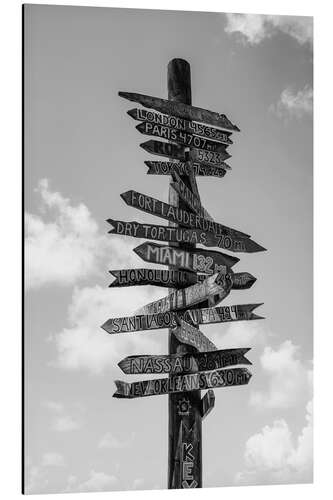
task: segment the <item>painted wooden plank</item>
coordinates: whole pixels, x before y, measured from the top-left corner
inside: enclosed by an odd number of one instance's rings
[[[247,368],[229,368],[225,369],[181,375],[172,375],[168,378],[162,378],[129,383],[118,380],[115,381],[117,391],[112,396],[119,398],[133,398],[166,394],[182,392],[193,391],[193,390],[236,386],[243,385],[247,385],[252,375]]]
[[[158,300],[152,302],[138,309],[134,314],[151,314],[169,311],[174,311],[187,308],[204,301],[209,297],[219,302],[229,294],[231,289],[232,283],[231,276],[222,271],[205,279],[203,282],[195,284],[181,290],[177,290]]]
[[[142,224],[135,221],[121,221],[113,219],[106,219],[111,226],[110,234],[119,234],[144,239],[148,239],[166,242],[180,243],[201,244],[207,247],[216,247],[235,252],[241,252],[252,253],[267,250],[250,238],[240,238],[229,235],[224,235],[216,236],[211,233],[196,229],[192,229],[179,227],[163,226],[147,224]]]
[[[173,172],[173,177],[175,178],[175,182],[171,183],[171,185],[176,191],[181,198],[191,210],[197,214],[198,216],[208,220],[213,221],[213,219],[204,207],[202,206],[200,198],[190,189],[186,185],[181,178],[177,172]]]
[[[178,208],[150,196],[133,190],[129,190],[120,195],[127,205],[138,209],[142,211],[159,217],[174,223],[194,229],[199,229],[214,234],[215,236],[226,235],[236,236],[238,238],[249,238],[250,235],[216,222],[212,220],[206,219],[186,210]]]
[[[126,112],[134,119],[141,122],[148,122],[191,133],[204,138],[227,144],[233,144],[232,140],[230,139],[231,133],[199,123],[180,118],[159,113],[145,109],[134,108]]]
[[[179,319],[179,324],[180,328],[176,328],[171,332],[175,335],[179,342],[195,347],[199,352],[204,352],[217,351],[218,349],[216,345],[212,342],[197,328],[188,323],[182,319]]]
[[[202,249],[194,249],[189,251],[174,247],[165,246],[150,242],[145,242],[132,250],[146,262],[178,267],[195,272],[204,273],[208,275],[233,267],[239,260],[239,258],[220,252]]]
[[[227,170],[231,170],[230,166],[223,161],[231,157],[230,153],[221,153],[205,152],[207,151],[192,148],[188,153],[185,147],[177,144],[158,141],[156,140],[150,140],[140,144],[141,148],[150,153],[159,156],[163,156],[184,162],[189,160],[195,163],[199,163],[205,165],[217,167]]]
[[[109,334],[130,333],[148,330],[156,330],[170,328],[174,328],[177,326],[176,313],[168,311],[167,312],[148,315],[138,315],[119,317],[114,317],[107,320],[101,327]],[[178,311],[177,316],[182,317],[188,322],[199,324],[222,323],[236,321],[264,319],[251,311],[263,304],[246,304],[244,305],[235,305],[212,308],[193,309],[182,312]]]
[[[212,152],[225,153],[228,145],[214,141],[194,135],[188,132],[178,130],[161,125],[154,124],[149,122],[142,122],[135,127],[142,134],[164,139],[180,144],[186,147],[191,147]]]
[[[144,161],[148,168],[147,175],[172,175],[175,171],[180,175],[190,175],[191,170],[195,176],[210,176],[222,178],[226,175],[226,170],[222,168],[214,166],[203,165],[198,163],[192,162],[175,162],[153,161]]]
[[[183,288],[204,280],[205,276],[174,269],[174,270],[143,268],[132,268],[134,269],[110,270],[109,272],[115,278],[108,287],[120,287],[150,285],[171,288],[176,287]]]
[[[181,354],[157,355],[137,355],[129,356],[120,361],[118,365],[125,374],[160,374],[191,373],[202,371],[213,370],[241,364],[251,365],[252,363],[244,356],[251,348],[237,348],[233,349],[225,349],[206,352],[200,352]]]
[[[146,108],[152,108],[159,112],[193,121],[196,121],[202,123],[223,128],[228,130],[239,131],[239,128],[228,119],[225,114],[222,114],[201,108],[178,102],[142,94],[120,91],[118,95],[128,100],[139,103]]]
[[[213,390],[211,389],[210,388],[201,400],[201,414],[203,419],[208,416],[209,413],[211,412],[215,405],[215,395]]]

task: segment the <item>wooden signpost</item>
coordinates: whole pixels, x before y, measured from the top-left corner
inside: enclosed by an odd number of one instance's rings
[[[241,305],[236,305],[212,308],[193,309],[175,313],[168,311],[164,313],[158,313],[150,315],[139,315],[111,318],[106,321],[101,327],[109,334],[130,333],[140,331],[162,329],[170,328],[171,330],[177,326],[176,317],[184,317],[185,321],[190,321],[196,324],[221,323],[234,321],[263,319],[262,317],[255,314],[251,311],[263,304],[245,304]]]
[[[224,234],[216,235],[210,232],[198,229],[194,229],[146,224],[142,224],[135,221],[121,221],[113,219],[106,219],[111,226],[110,234],[116,234],[167,242],[178,243],[201,244],[209,248],[216,247],[235,252],[240,252],[253,253],[267,250],[258,244],[253,240],[249,238],[243,238],[229,234],[225,235]]]
[[[198,352],[183,354],[157,355],[139,355],[129,356],[120,361],[118,365],[125,374],[159,374],[168,373],[172,374],[179,373],[194,373],[200,371],[214,370],[224,368],[228,366],[243,364],[249,365],[253,364],[244,356],[251,348],[237,348],[235,349],[214,350],[210,352]]]
[[[168,270],[147,268],[112,270],[113,280],[109,287],[148,285],[168,287],[168,295],[142,307],[133,316],[111,317],[102,326],[105,332],[112,334],[168,329],[169,352],[162,355],[132,355],[118,362],[120,369],[127,374],[168,374],[167,378],[144,380],[128,383],[117,379],[115,397],[129,399],[158,395],[168,395],[168,488],[202,488],[202,420],[208,416],[215,404],[215,388],[247,385],[252,375],[247,368],[232,366],[252,364],[245,355],[251,348],[221,349],[199,330],[199,325],[264,319],[253,312],[260,304],[245,304],[213,307],[229,295],[231,290],[249,289],[256,280],[251,274],[230,270],[240,259],[217,251],[202,249],[195,246],[215,247],[233,252],[255,253],[266,250],[247,234],[216,222],[202,205],[196,179],[203,176],[222,178],[231,167],[224,162],[231,155],[225,150],[232,144],[231,133],[240,130],[226,115],[192,106],[190,67],[183,59],[173,59],[168,66],[168,100],[132,92],[119,92],[120,96],[144,106],[129,110],[127,114],[141,123],[136,126],[139,132],[162,140],[151,139],[139,145],[150,154],[167,157],[166,161],[146,161],[149,175],[170,175],[170,182],[168,203],[133,190],[125,192],[121,196],[128,205],[168,221],[168,226],[147,224],[111,219],[106,220],[111,226],[109,233],[163,242],[160,244],[146,241],[133,250],[146,262],[168,266]],[[234,432],[225,429],[222,421],[221,432]],[[230,207],[224,206],[224,217]],[[201,390],[207,390],[206,394],[201,398]]]
[[[226,173],[227,168],[227,164],[225,164],[225,168],[219,168],[221,167],[203,165],[198,163],[176,162],[152,161],[144,161],[148,168],[147,175],[172,175],[175,171],[180,175],[184,175],[189,176],[191,171],[196,176],[212,176],[220,178],[224,177]]]
[[[220,272],[208,277],[202,282],[192,285],[184,289],[175,291],[160,299],[146,305],[137,310],[135,314],[151,314],[169,311],[174,311],[182,309],[186,309],[194,305],[209,299],[214,300],[217,295],[218,297],[218,302],[228,295],[232,286],[232,281],[230,276],[222,271]]]
[[[181,131],[161,125],[154,124],[149,122],[144,122],[137,125],[136,129],[143,134],[161,138],[186,146],[213,152],[225,152],[228,145],[207,139],[194,135],[188,132]]]
[[[159,112],[189,120],[200,122],[233,131],[239,131],[239,128],[235,125],[223,114],[221,114],[180,102],[172,98],[168,100],[141,94],[120,91],[119,96],[132,101],[139,103],[147,108],[152,108]]]
[[[141,122],[148,122],[150,123],[168,127],[180,131],[184,131],[193,134],[197,136],[227,144],[232,144],[233,142],[230,138],[231,132],[223,131],[219,129],[210,127],[204,124],[186,120],[178,117],[167,115],[144,109],[133,108],[127,112],[134,119]]]
[[[155,215],[174,223],[187,227],[201,230],[212,234],[216,236],[227,235],[241,239],[251,237],[247,234],[208,219],[203,218],[192,212],[178,208],[147,195],[131,190],[120,195],[127,205],[131,206],[150,214]]]
[[[245,368],[231,368],[227,369],[217,370],[180,375],[172,375],[168,378],[153,379],[129,383],[118,380],[115,382],[117,390],[112,396],[119,398],[132,398],[150,396],[199,390],[203,389],[216,388],[248,384],[252,374]]]
[[[222,270],[233,267],[239,260],[238,258],[221,252],[211,251],[201,249],[197,249],[189,251],[178,248],[169,247],[150,242],[145,242],[132,250],[145,261],[147,262],[165,265],[173,267],[177,267],[188,270],[208,274],[213,274]]]

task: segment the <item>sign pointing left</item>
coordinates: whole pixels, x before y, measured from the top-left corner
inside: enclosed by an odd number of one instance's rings
[[[133,398],[191,391],[248,384],[252,374],[245,368],[233,368],[202,372],[192,374],[178,375],[172,375],[168,378],[162,378],[129,383],[118,380],[115,381],[117,390],[112,396],[118,398]]]

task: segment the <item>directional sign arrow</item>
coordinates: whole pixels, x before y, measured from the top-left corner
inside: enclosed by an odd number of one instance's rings
[[[225,151],[215,151],[217,152],[210,151],[206,151],[202,149],[196,149],[192,148],[189,153],[189,159],[194,162],[197,162],[211,166],[218,166],[223,167],[224,161],[232,156]]]
[[[135,108],[126,112],[134,119],[141,122],[149,122],[155,124],[161,125],[190,133],[202,137],[227,144],[231,144],[233,143],[230,138],[231,132],[223,131],[219,129],[210,127],[202,124],[173,116],[158,113],[149,110]]]
[[[172,175],[175,171],[180,175],[189,175],[191,170],[195,176],[212,176],[221,178],[225,176],[226,170],[222,168],[214,166],[203,165],[199,163],[189,162],[174,162],[152,161],[144,161],[148,168],[147,175]],[[224,165],[230,169],[230,167],[226,164]]]
[[[152,108],[159,112],[164,113],[189,120],[206,123],[213,126],[217,126],[228,130],[239,131],[239,128],[235,125],[224,115],[201,108],[177,102],[137,93],[132,93],[120,91],[117,95],[131,101],[137,102],[147,108]]]
[[[146,262],[178,267],[192,271],[208,274],[213,274],[222,270],[233,267],[239,260],[237,257],[214,251],[199,249],[188,251],[173,247],[165,246],[150,242],[146,242],[133,249],[134,252]]]
[[[137,355],[129,356],[120,361],[118,365],[125,374],[161,374],[192,373],[202,371],[206,371],[224,368],[228,366],[233,366],[241,364],[251,365],[252,363],[244,356],[251,348],[237,348],[235,349],[227,349],[204,352],[200,352],[181,354],[157,355]]]
[[[201,415],[203,419],[211,412],[215,405],[215,395],[213,390],[211,389],[210,388],[201,400]]]
[[[173,328],[177,327],[176,317],[176,313],[168,312],[149,315],[139,315],[110,318],[101,326],[107,333],[111,334],[128,333],[147,330],[153,330]],[[183,317],[187,322],[191,322],[195,324],[204,324],[248,320],[264,319],[251,311],[263,304],[246,304],[244,305],[236,305],[212,308],[198,309],[191,309],[182,313],[177,311],[177,316]]]
[[[220,306],[213,308],[204,308],[187,310],[184,314],[184,319],[194,324],[205,324],[226,322],[235,321],[264,319],[251,311],[262,305],[262,303],[258,304],[247,304],[227,306]]]
[[[148,122],[144,122],[137,125],[136,128],[140,133],[169,140],[170,141],[175,142],[187,147],[193,147],[207,151],[225,153],[226,149],[228,145],[206,139],[187,132],[178,130],[161,125]]]
[[[216,345],[212,342],[198,329],[180,318],[179,322],[180,328],[175,328],[171,331],[179,341],[185,344],[190,345],[196,348],[200,352],[204,352],[217,351]]]
[[[128,222],[111,219],[106,220],[111,226],[110,234],[119,234],[139,238],[150,239],[159,241],[181,243],[201,244],[207,247],[217,247],[234,252],[243,252],[252,253],[267,250],[249,238],[241,238],[228,235],[215,236],[211,233],[196,229],[191,229],[179,227],[162,226],[146,224],[141,224],[134,221]]]
[[[110,274],[115,278],[109,286],[110,287],[138,286],[143,285],[153,285],[171,288],[172,287],[183,288],[196,283],[199,281],[203,281],[204,276],[197,275],[185,271],[160,269],[142,268],[136,269],[110,270]]]
[[[232,368],[182,375],[172,375],[168,378],[162,378],[129,383],[118,380],[115,381],[117,390],[112,396],[118,398],[133,398],[174,393],[185,392],[194,390],[224,387],[240,385],[247,385],[252,375],[246,368]]]
[[[215,304],[223,299],[230,293],[232,282],[230,275],[222,271],[205,279],[203,282],[195,284],[181,290],[177,290],[158,300],[150,303],[138,309],[134,314],[151,314],[188,308],[189,307],[202,302],[210,298]]]
[[[213,221],[213,219],[207,211],[201,204],[201,201],[199,197],[195,195],[192,190],[188,188],[176,171],[172,174],[176,181],[170,184],[173,187],[180,197],[192,211],[196,213],[198,216],[208,220]]]
[[[130,190],[120,195],[127,205],[134,207],[144,212],[154,215],[183,226],[189,227],[195,229],[199,229],[214,234],[215,236],[226,235],[236,236],[238,238],[249,238],[249,235],[240,231],[228,227],[222,224],[217,223],[212,220],[206,219],[187,211],[173,206],[147,195],[131,190]]]

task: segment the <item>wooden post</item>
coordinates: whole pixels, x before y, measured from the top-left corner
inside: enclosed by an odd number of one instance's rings
[[[195,391],[173,394],[169,395],[169,432],[168,455],[168,488],[173,489],[202,487],[202,442],[201,391]],[[168,65],[168,99],[174,101],[191,105],[191,81],[190,66],[187,61],[180,59],[172,59]],[[169,353],[187,353],[196,352],[195,348],[179,342],[174,334],[169,329]],[[187,208],[171,185],[169,189],[169,204],[182,208]],[[190,180],[189,176],[181,176],[183,181],[193,192],[197,191],[196,180],[194,176]],[[192,249],[196,246],[183,243],[172,245],[185,249]]]

